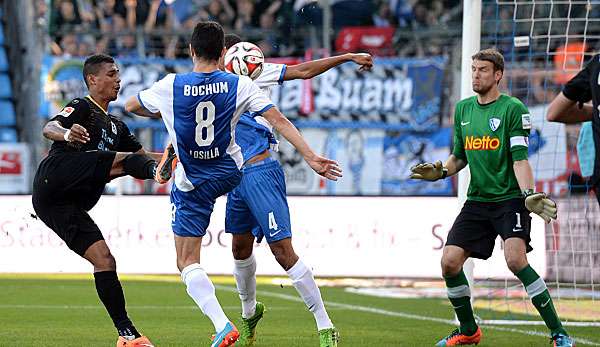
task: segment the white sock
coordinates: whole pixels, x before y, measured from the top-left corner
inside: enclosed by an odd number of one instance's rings
[[[201,310],[212,322],[217,333],[224,329],[229,320],[223,311],[215,295],[215,288],[200,264],[197,263],[186,266],[181,273],[181,277],[187,288],[187,292],[192,299],[194,300]]]
[[[309,309],[313,314],[315,318],[318,330],[332,328],[333,325],[325,309],[323,301],[319,290],[315,281],[311,270],[299,259],[287,272],[292,281],[294,286]]]
[[[251,317],[255,314],[256,304],[256,261],[253,253],[249,258],[241,260],[234,260],[234,267],[233,274],[235,278],[238,291],[242,306],[242,317],[247,318]]]

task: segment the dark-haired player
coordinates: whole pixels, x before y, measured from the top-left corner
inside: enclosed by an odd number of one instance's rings
[[[271,156],[270,148],[275,142],[271,124],[263,117],[257,114],[245,113],[241,117],[236,129],[236,140],[242,150],[245,161],[243,168],[243,176],[239,185],[227,197],[225,232],[232,234],[232,251],[234,258],[234,275],[242,305],[242,317],[238,344],[242,347],[250,346],[254,344],[258,322],[262,319],[265,308],[263,303],[257,302],[256,289],[256,270],[257,266],[253,251],[255,238],[259,242],[265,238],[276,260],[287,273],[300,296],[314,317],[317,327],[321,347],[335,347],[338,343],[339,335],[328,314],[311,269],[295,253],[292,243],[292,232],[286,194],[286,186],[284,173],[279,162]],[[345,62],[353,62],[360,66],[360,70],[369,70],[373,64],[372,57],[368,54],[347,54],[310,61],[295,65],[264,63],[262,72],[253,82],[269,96],[271,87],[288,80],[309,79]],[[236,34],[226,34],[224,47],[228,48],[242,41]]]
[[[411,178],[433,181],[455,175],[469,163],[471,178],[466,201],[448,235],[441,262],[443,276],[446,283],[448,297],[460,322],[460,326],[438,342],[435,346],[450,346],[478,344],[483,335],[474,318],[470,298],[470,289],[462,267],[468,257],[487,259],[492,255],[497,235],[504,239],[504,254],[508,267],[524,285],[528,294],[550,331],[554,346],[572,347],[574,343],[563,327],[555,309],[545,282],[528,263],[526,253],[532,250],[530,244],[531,212],[536,213],[548,223],[557,217],[556,204],[542,192],[534,193],[534,178],[528,159],[528,138],[531,125],[530,115],[524,104],[516,98],[500,93],[498,86],[504,71],[504,59],[501,53],[493,49],[485,49],[472,56],[472,87],[476,95],[462,100],[456,105],[454,120],[454,150],[443,166],[441,162],[419,164],[412,168]]]
[[[171,142],[179,162],[175,171],[175,180],[171,195],[173,215],[172,226],[175,237],[177,264],[188,292],[203,312],[211,319],[216,331],[212,347],[223,347],[232,345],[239,338],[239,333],[224,313],[215,295],[215,288],[200,264],[200,254],[202,239],[206,232],[216,198],[231,191],[240,182],[241,174],[240,169],[244,162],[243,153],[236,141],[235,128],[242,113],[248,111],[260,114],[271,122],[300,152],[313,170],[327,178],[334,179],[339,176],[339,167],[335,162],[315,154],[289,120],[283,116],[271,102],[248,77],[230,74],[219,70],[219,61],[225,52],[222,26],[214,22],[201,22],[196,25],[191,39],[190,52],[194,65],[192,73],[169,74],[148,89],[129,99],[126,106],[128,111],[147,116],[160,114],[170,136]]]
[[[70,249],[93,264],[96,289],[99,297],[111,317],[119,335],[117,346],[152,346],[149,340],[138,332],[127,315],[123,291],[116,272],[116,263],[98,227],[87,212],[98,202],[107,182],[114,178],[127,175],[142,179],[153,179],[156,174],[164,180],[171,176],[170,163],[174,157],[164,157],[159,170],[157,164],[161,154],[146,153],[125,123],[107,113],[109,103],[117,98],[120,85],[119,70],[112,57],[105,55],[92,55],[84,62],[83,75],[89,93],[86,97],[74,99],[43,127],[43,135],[53,141],[49,154],[40,164],[34,179],[32,200],[37,216],[62,239]]]
[[[598,202],[600,205],[600,54],[596,54],[586,65],[586,66],[565,85],[561,93],[555,97],[548,107],[547,114],[547,120],[568,124],[592,121],[592,130],[595,155],[593,166],[593,172],[590,183],[595,193]],[[592,100],[592,105],[586,103]]]

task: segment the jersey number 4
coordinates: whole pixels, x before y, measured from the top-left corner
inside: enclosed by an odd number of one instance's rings
[[[199,146],[203,147],[211,145],[214,139],[214,127],[213,123],[215,119],[215,108],[214,104],[210,100],[205,102],[201,102],[197,105],[196,110],[196,121],[197,125],[195,129],[195,141]]]

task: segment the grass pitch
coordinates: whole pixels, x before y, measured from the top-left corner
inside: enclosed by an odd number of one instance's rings
[[[115,346],[116,333],[111,321],[97,298],[91,275],[0,275],[0,346]],[[347,292],[344,288],[323,287],[322,294],[331,317],[341,334],[340,346],[431,346],[454,328],[452,324],[453,314],[446,299],[394,299],[371,297]],[[146,335],[158,346],[209,346],[212,326],[187,295],[184,286],[177,276],[121,276],[130,316],[137,328]],[[258,287],[258,298],[267,306],[267,311],[259,326],[256,347],[291,346],[319,346],[313,317],[298,297],[293,287],[271,285],[263,281]],[[548,334],[544,326],[485,326],[481,346],[549,346]],[[217,286],[217,295],[228,316],[236,323],[239,319],[239,300],[231,277],[211,277]],[[600,327],[569,327],[570,334],[579,339],[577,346],[600,346]],[[480,309],[479,315],[491,317],[498,314]],[[519,318],[532,319],[536,318],[524,316]]]

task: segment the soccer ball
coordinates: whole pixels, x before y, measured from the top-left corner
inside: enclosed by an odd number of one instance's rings
[[[239,42],[228,49],[225,55],[224,62],[226,71],[239,75],[247,76],[254,80],[261,74],[263,68],[264,56],[259,47],[249,42]]]

